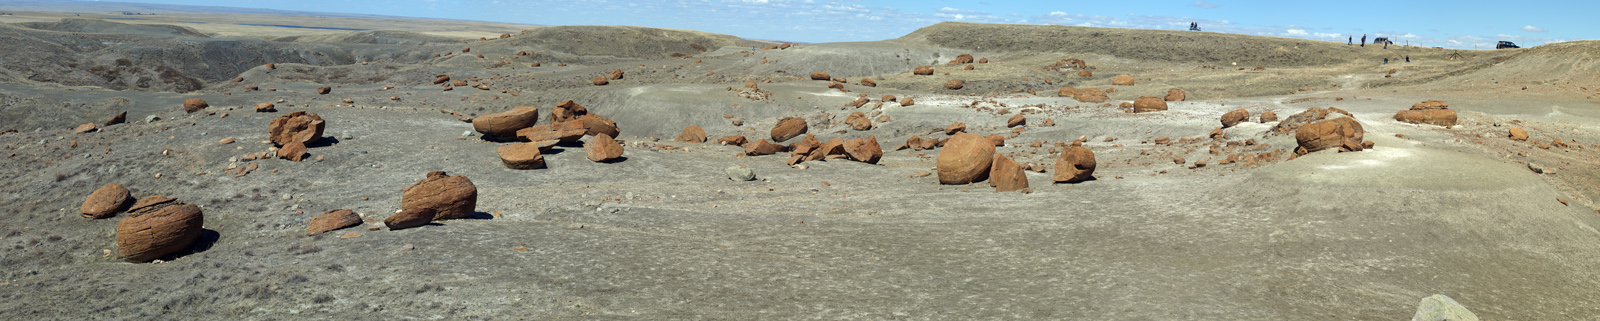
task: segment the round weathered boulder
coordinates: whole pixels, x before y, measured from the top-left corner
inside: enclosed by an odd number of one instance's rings
[[[296,111],[281,116],[269,122],[269,135],[272,142],[281,146],[293,142],[308,144],[320,139],[324,131],[325,121],[316,114],[303,111]]]
[[[1112,78],[1112,85],[1125,86],[1130,86],[1134,85],[1134,78],[1129,75],[1120,75]]]
[[[1398,121],[1415,124],[1428,124],[1448,127],[1455,126],[1458,118],[1457,111],[1448,109],[1415,109],[1411,110],[1404,110],[1398,111],[1393,118]]]
[[[938,178],[941,184],[952,185],[966,184],[986,180],[992,163],[995,147],[989,140],[982,136],[965,133],[956,133],[944,146],[936,160]]]
[[[815,80],[832,80],[831,76],[825,72],[817,71],[819,72],[814,72],[810,74],[810,79]]]
[[[1077,145],[1067,147],[1058,159],[1054,166],[1054,172],[1053,181],[1061,183],[1074,183],[1088,180],[1093,178],[1092,175],[1096,167],[1096,162],[1094,153],[1090,150],[1084,147]]]
[[[487,114],[474,118],[472,122],[474,130],[487,136],[496,137],[515,137],[518,130],[534,126],[538,119],[538,108],[531,106],[519,106],[503,112]]]
[[[99,219],[112,217],[128,208],[134,201],[129,190],[124,186],[117,184],[107,184],[97,189],[88,196],[80,208],[81,215],[86,218]]]
[[[1168,108],[1166,101],[1161,98],[1152,96],[1143,96],[1136,98],[1133,104],[1133,112],[1138,113],[1146,112],[1163,111],[1167,110]]]
[[[1186,92],[1180,89],[1176,88],[1170,88],[1167,94],[1164,98],[1165,101],[1172,102],[1182,101],[1186,100],[1187,96]]]
[[[706,139],[706,133],[704,129],[698,126],[687,126],[674,140],[678,142],[697,143],[703,143]]]
[[[200,111],[202,109],[209,107],[208,103],[203,100],[196,98],[189,98],[184,101],[183,107],[187,113],[192,113]]]
[[[1296,129],[1295,136],[1299,147],[1296,153],[1301,154],[1332,148],[1347,148],[1358,151],[1365,147],[1349,148],[1353,146],[1363,146],[1364,130],[1359,122],[1350,117],[1338,117],[1340,118],[1327,119],[1307,124]]]
[[[1223,128],[1229,128],[1234,126],[1241,122],[1247,121],[1249,117],[1249,112],[1243,108],[1239,108],[1224,114],[1219,118]]]
[[[127,216],[118,223],[116,237],[119,257],[128,261],[137,263],[150,261],[189,249],[203,232],[203,214],[198,206],[184,203],[176,199],[155,195],[138,200],[129,211]]]
[[[960,79],[950,79],[945,82],[943,86],[947,89],[956,90],[962,89],[964,86],[964,81]]]
[[[913,73],[915,75],[933,75],[934,71],[933,67],[928,65],[922,65],[914,68]]]
[[[1259,122],[1264,123],[1275,122],[1279,120],[1279,119],[1275,112],[1269,111],[1263,111],[1259,116]]]
[[[593,76],[592,81],[593,85],[600,86],[606,85],[609,84],[609,79],[605,76]]]
[[[402,196],[401,210],[420,209],[430,209],[436,212],[432,220],[458,219],[468,217],[474,212],[478,194],[475,186],[467,177],[459,175],[451,176],[442,171],[435,171],[427,174],[426,178],[405,189]]]
[[[429,208],[415,208],[411,209],[403,209],[399,212],[387,218],[382,222],[391,230],[398,230],[416,227],[425,225],[429,223],[437,216],[437,212],[433,209]]]
[[[1107,101],[1109,99],[1105,92],[1098,89],[1088,88],[1083,89],[1079,89],[1073,97],[1076,100],[1080,102],[1091,103],[1101,103]]]

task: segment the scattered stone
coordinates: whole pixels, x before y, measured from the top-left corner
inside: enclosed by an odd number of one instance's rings
[[[535,125],[538,119],[538,108],[531,106],[519,106],[503,112],[482,115],[473,119],[472,123],[474,130],[487,136],[501,138],[517,136],[518,131]]]
[[[1026,120],[1025,116],[1019,113],[1008,119],[1007,123],[1007,127],[1009,128],[1021,126],[1026,126]]]
[[[451,79],[449,75],[437,75],[435,79],[433,80],[433,84],[441,84],[447,82],[449,82]]]
[[[117,184],[107,184],[97,189],[88,196],[82,204],[80,208],[80,212],[83,217],[93,219],[100,219],[112,217],[128,208],[134,201],[129,190],[124,186]]]
[[[949,65],[968,64],[974,62],[974,57],[967,53],[958,54],[956,58],[948,63]]]
[[[438,215],[435,209],[429,208],[414,208],[410,209],[404,209],[397,213],[387,218],[382,222],[391,230],[398,230],[422,226],[428,224]]]
[[[706,134],[704,129],[698,126],[688,126],[673,140],[678,142],[699,143],[703,143],[706,139]]]
[[[497,152],[502,161],[504,166],[510,169],[537,169],[545,167],[545,161],[540,149],[540,144],[531,142],[529,143],[514,143],[498,147]],[[553,145],[553,141],[544,141],[549,142]]]
[[[909,98],[901,99],[899,102],[902,107],[907,106],[911,106],[915,104],[914,100],[915,99],[907,97]]]
[[[595,162],[608,162],[617,160],[621,157],[624,151],[623,146],[607,134],[600,134],[590,139],[584,146],[585,152],[588,159]]]
[[[1479,319],[1475,314],[1451,298],[1441,294],[1436,294],[1422,299],[1416,312],[1411,320],[1414,321],[1478,321]]]
[[[810,79],[815,80],[822,80],[826,81],[832,79],[828,73],[819,71],[818,72],[814,72],[810,74]]]
[[[593,76],[592,81],[593,85],[600,86],[606,85],[610,83],[606,76]]]
[[[476,187],[467,177],[459,175],[451,176],[441,170],[427,173],[426,178],[405,189],[403,193],[401,206],[402,210],[428,209],[435,213],[431,220],[457,219],[468,217],[474,212],[478,195]]]
[[[941,184],[950,185],[966,184],[985,180],[993,162],[995,147],[989,140],[979,135],[957,132],[953,132],[954,136],[944,146],[937,159],[936,166]]]
[[[619,80],[623,79],[624,75],[624,74],[623,70],[619,69],[614,69],[608,73],[608,78],[611,80]]]
[[[851,159],[870,164],[877,164],[883,154],[881,147],[873,134],[868,136],[869,137],[850,140],[844,143],[844,148]]]
[[[860,85],[868,87],[876,87],[876,82],[868,78],[861,78],[859,81]]]
[[[914,68],[913,74],[918,75],[933,75],[934,71],[933,67],[928,65],[922,65]]]
[[[962,89],[964,86],[964,81],[960,79],[950,79],[945,82],[943,86],[947,89],[956,90]]]
[[[793,117],[784,117],[778,121],[771,131],[771,139],[775,142],[782,142],[808,132],[808,126],[804,119]]]
[[[579,117],[576,121],[569,121],[564,129],[573,129],[574,125],[584,130],[586,135],[596,136],[603,134],[613,137],[620,136],[620,130],[616,125],[615,121],[600,115],[592,114],[587,114]]]
[[[1274,122],[1278,121],[1278,116],[1274,112],[1270,111],[1263,111],[1259,116],[1259,122],[1264,123]]]
[[[331,91],[331,87],[321,87],[316,90],[317,94],[324,95],[329,94]]]
[[[1112,85],[1125,86],[1133,86],[1134,82],[1133,78],[1129,75],[1120,75],[1112,78]]]
[[[119,113],[103,124],[105,126],[109,126],[126,122],[126,111]]]
[[[1075,144],[1065,147],[1054,166],[1054,175],[1052,180],[1059,183],[1075,183],[1085,181],[1093,178],[1093,173],[1096,168],[1096,161],[1094,153],[1090,150],[1080,145]]]
[[[293,141],[284,145],[277,150],[276,157],[297,162],[301,161],[307,152],[306,146],[302,143],[295,141]]]
[[[873,123],[863,112],[855,112],[846,117],[845,123],[851,126],[852,129],[858,131],[865,131],[873,128]]]
[[[722,145],[742,146],[746,144],[748,141],[746,137],[741,135],[735,135],[731,136],[725,136],[717,139],[717,142]]]
[[[257,112],[276,112],[275,105],[269,102],[262,102],[264,103],[259,103],[254,106],[254,110]]]
[[[998,192],[1006,192],[1022,190],[1029,187],[1029,183],[1023,168],[1021,165],[1002,154],[994,154],[989,175],[989,183]]]
[[[782,150],[782,146],[771,143],[764,139],[763,139],[743,145],[746,155],[754,156],[765,155],[772,155]]]
[[[1175,88],[1171,88],[1168,92],[1164,99],[1164,100],[1168,102],[1172,102],[1185,101],[1187,97],[1187,93],[1181,89]]]
[[[725,173],[730,180],[739,181],[751,181],[755,180],[755,174],[752,169],[744,165],[737,165],[735,166],[731,166],[725,169]]]
[[[1093,73],[1089,70],[1081,70],[1076,74],[1080,77],[1085,77],[1083,78],[1092,77]]]
[[[188,113],[192,113],[200,111],[202,109],[209,107],[209,105],[203,100],[196,98],[189,98],[184,101],[183,106],[184,110]]]
[[[198,239],[203,230],[203,214],[198,206],[160,195],[154,195],[137,201],[130,209],[127,216],[120,221],[117,226],[116,238],[119,257],[128,261],[138,263],[147,262],[186,250]]]
[[[1222,128],[1229,128],[1234,126],[1249,119],[1249,112],[1243,108],[1239,108],[1224,114],[1220,117]]]
[[[1168,109],[1166,101],[1160,98],[1153,96],[1142,96],[1135,99],[1131,110],[1135,113],[1151,112],[1158,111],[1164,111]]]
[[[315,235],[330,231],[362,225],[363,221],[359,215],[348,209],[334,209],[313,217],[308,224],[307,233],[308,236]]]
[[[269,131],[271,142],[280,145],[285,145],[291,142],[310,143],[319,139],[323,134],[325,123],[317,114],[303,111],[297,111],[280,116],[269,123]]]

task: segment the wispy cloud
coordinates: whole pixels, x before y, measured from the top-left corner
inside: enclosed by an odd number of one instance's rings
[[[1523,31],[1539,33],[1546,32],[1546,31],[1547,30],[1529,25],[1521,28],[1519,29]]]
[[[1202,0],[1196,0],[1191,6],[1207,9],[1213,9],[1221,6],[1220,4],[1208,3]]]

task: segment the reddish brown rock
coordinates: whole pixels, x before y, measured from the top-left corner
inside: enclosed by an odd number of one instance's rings
[[[1234,126],[1241,122],[1247,121],[1249,118],[1249,112],[1243,108],[1239,108],[1224,114],[1219,118],[1223,128],[1229,128]]]
[[[623,79],[624,75],[624,72],[620,69],[613,69],[613,70],[609,72],[608,77],[611,80],[619,80]]]
[[[899,102],[902,107],[907,106],[911,106],[915,104],[915,102],[913,98],[907,98],[899,100]]]
[[[1091,88],[1087,88],[1083,89],[1079,89],[1073,97],[1076,100],[1080,102],[1093,103],[1099,103],[1107,101],[1109,99],[1106,93],[1100,90]]]
[[[606,76],[593,76],[592,81],[593,85],[600,86],[606,85],[610,83]]]
[[[620,159],[624,151],[623,146],[610,136],[605,134],[601,134],[595,136],[585,143],[584,149],[588,159],[595,162],[608,162]]]
[[[491,137],[516,137],[518,131],[535,125],[538,119],[538,108],[531,106],[519,106],[512,109],[498,113],[486,114],[473,119],[473,127],[475,131]]]
[[[934,71],[933,67],[928,65],[922,65],[914,68],[913,73],[916,75],[933,75]]]
[[[1047,118],[1037,126],[1044,127],[1053,127],[1056,125],[1052,118]]]
[[[176,199],[155,195],[138,200],[129,210],[125,218],[118,222],[116,236],[119,257],[128,261],[138,263],[150,261],[188,250],[203,232],[203,214],[198,206],[184,203]]]
[[[741,135],[735,135],[731,136],[725,136],[717,139],[717,142],[722,145],[741,146],[745,145],[748,141],[746,137]]]
[[[1024,171],[1024,167],[1002,154],[994,154],[991,167],[988,175],[990,184],[998,192],[1018,191],[1029,187],[1028,180]]]
[[[1362,150],[1364,131],[1360,123],[1350,117],[1340,117],[1313,122],[1297,128],[1295,136],[1299,147],[1297,154],[1303,154],[1331,148],[1344,148],[1356,151]]]
[[[699,143],[703,143],[706,139],[706,134],[703,128],[696,126],[688,126],[673,140],[678,142]]]
[[[189,98],[184,101],[183,106],[184,110],[188,113],[192,113],[197,112],[209,106],[205,101],[197,98]]]
[[[770,132],[772,141],[777,142],[782,142],[808,132],[808,126],[804,119],[792,117],[785,117],[780,119]]]
[[[1187,97],[1187,93],[1181,89],[1175,88],[1171,88],[1168,92],[1164,99],[1165,101],[1172,102],[1184,101]]]
[[[892,95],[885,95],[880,98],[882,102],[883,101],[895,101],[897,100],[896,96]]]
[[[537,169],[545,167],[545,162],[541,152],[539,144],[530,142],[531,143],[518,143],[510,144],[498,147],[497,151],[501,159],[504,166],[510,169]]]
[[[963,53],[957,55],[956,59],[951,61],[950,64],[954,65],[955,64],[968,64],[974,62],[974,57],[969,54]]]
[[[594,114],[587,114],[579,117],[576,121],[581,123],[581,128],[585,129],[585,134],[592,136],[597,136],[603,134],[613,137],[619,136],[620,130],[616,125],[615,121],[605,117]],[[569,124],[575,122],[569,120]]]
[[[86,218],[99,219],[112,217],[128,208],[134,201],[129,190],[125,187],[117,184],[107,184],[97,189],[88,196],[82,204],[80,208],[81,215]]]
[[[1520,141],[1527,141],[1529,137],[1528,133],[1520,127],[1510,128],[1508,132],[1508,137],[1513,140]]]
[[[1132,108],[1133,112],[1138,113],[1146,112],[1163,111],[1167,110],[1168,108],[1166,101],[1160,98],[1152,96],[1142,96],[1135,99]]]
[[[582,129],[565,129],[557,130],[550,126],[534,126],[517,131],[516,135],[526,141],[532,142],[547,141],[556,141],[561,144],[571,144],[580,140],[587,132]]]
[[[865,131],[873,128],[873,123],[863,112],[855,112],[846,117],[845,123],[851,126],[852,129],[858,131]]]
[[[1448,109],[1426,109],[1422,110],[1404,110],[1398,111],[1393,118],[1398,121],[1415,124],[1428,124],[1448,127],[1456,125],[1457,119],[1457,111]]]
[[[1129,75],[1120,75],[1112,78],[1112,84],[1120,86],[1130,86],[1134,85],[1134,79]]]
[[[1442,101],[1436,100],[1425,100],[1425,101],[1413,104],[1410,110],[1419,110],[1442,109],[1448,109],[1448,104]]]
[[[1090,180],[1096,167],[1096,162],[1094,153],[1088,149],[1079,145],[1066,146],[1054,166],[1054,172],[1053,181],[1060,183],[1075,183]]]
[[[843,90],[844,88],[843,84],[836,82],[830,81],[827,86],[828,88],[833,89],[839,89]]]
[[[127,114],[125,111],[119,113],[103,124],[105,126],[109,126],[117,124],[125,123]]]
[[[964,81],[960,79],[950,79],[945,82],[943,86],[947,89],[956,90],[962,89],[964,86]]]
[[[1011,117],[1007,122],[1007,127],[1011,127],[1026,126],[1026,117],[1019,113]]]
[[[861,86],[872,87],[876,87],[876,82],[870,79],[866,78],[861,78],[859,82]]]
[[[411,209],[403,209],[399,212],[387,218],[382,222],[391,230],[398,230],[422,226],[429,223],[438,215],[436,210],[429,208],[413,208]]]
[[[93,123],[85,123],[74,128],[74,133],[86,133],[96,131],[99,127]]]
[[[980,58],[978,61],[978,63],[982,63],[985,64],[989,62],[990,61],[986,58]]]
[[[324,131],[325,121],[316,114],[303,111],[297,111],[280,116],[269,122],[269,136],[271,141],[279,145],[284,145],[291,142],[310,143],[320,139]]]
[[[331,87],[321,87],[316,90],[317,94],[324,95],[329,94],[331,91]]]
[[[577,104],[571,100],[565,100],[557,104],[557,105],[551,112],[551,123],[558,123],[576,119],[584,115],[588,114],[586,108]]]
[[[964,67],[963,70],[974,70],[975,66],[971,65],[968,65]]]
[[[291,141],[278,149],[276,155],[279,158],[297,162],[301,161],[307,152],[307,148],[303,143],[296,141]]]
[[[844,146],[846,151],[852,160],[871,164],[875,164],[881,159],[883,152],[875,136],[870,135],[865,138],[855,139],[847,141]]]
[[[1278,116],[1274,112],[1270,111],[1263,111],[1259,116],[1259,122],[1264,123],[1274,122],[1278,121]]]
[[[1005,146],[1005,137],[997,134],[992,134],[984,138],[988,139],[994,146]]]
[[[1058,97],[1074,97],[1080,92],[1076,88],[1072,87],[1061,87],[1058,91]]]
[[[348,209],[334,209],[326,212],[312,218],[309,222],[306,236],[315,235],[331,231],[351,227],[358,226],[364,222],[358,214]]]
[[[1085,78],[1094,76],[1093,75],[1093,73],[1089,70],[1081,70],[1076,74],[1080,77],[1085,77]]]
[[[965,132],[967,125],[961,122],[955,122],[945,127],[944,132],[948,135],[954,135],[957,133]]]
[[[818,72],[814,72],[810,74],[810,79],[815,80],[822,80],[826,81],[832,79],[828,73],[819,71]]]
[[[944,146],[937,158],[936,165],[940,183],[948,185],[967,184],[986,180],[993,161],[995,146],[987,139],[978,135],[963,133],[956,133]]]
[[[909,148],[913,150],[924,150],[923,139],[921,136],[914,135],[907,139],[905,143],[904,147]]]
[[[432,220],[441,220],[466,218],[474,212],[478,196],[476,187],[467,177],[459,175],[451,176],[441,170],[427,173],[426,178],[405,189],[402,196],[401,210],[431,209],[436,212]]]
[[[254,106],[255,112],[276,112],[275,105],[269,102],[262,102],[264,103],[259,103]]]
[[[754,156],[775,154],[783,148],[779,145],[771,143],[764,139],[756,141],[748,143],[743,145],[746,155]]]
[[[1353,117],[1350,113],[1333,107],[1324,108],[1320,107],[1311,107],[1306,110],[1288,117],[1281,121],[1271,129],[1272,135],[1287,134],[1294,134],[1299,127],[1318,121],[1326,119],[1331,115],[1341,114],[1349,117]]]
[[[442,84],[451,80],[451,77],[448,75],[437,75],[435,79],[434,79],[432,83],[435,84]]]

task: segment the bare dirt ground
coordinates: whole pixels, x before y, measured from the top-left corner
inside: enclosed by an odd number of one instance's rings
[[[283,33],[280,29],[160,29],[206,37],[162,36],[141,21],[41,21],[7,24],[15,52],[49,64],[7,64],[0,96],[0,143],[0,318],[21,320],[80,319],[780,319],[1393,320],[1409,318],[1423,296],[1447,294],[1487,320],[1589,320],[1600,314],[1600,213],[1596,93],[1600,82],[1587,68],[1600,44],[1581,42],[1503,51],[1352,48],[1343,44],[1223,34],[1068,27],[941,24],[886,42],[812,44],[762,51],[769,43],[689,31],[597,26],[531,28],[494,41],[424,30]],[[591,163],[579,146],[561,146],[545,155],[548,169],[514,170],[502,166],[495,148],[462,119],[525,105],[539,107],[542,120],[564,99],[617,121],[627,151],[622,162]],[[996,193],[988,184],[940,185],[933,169],[940,150],[890,150],[913,135],[942,138],[945,125],[960,121],[973,133],[1008,136],[999,153],[1049,167],[1058,156],[1053,146],[1085,137],[1099,164],[1092,181],[1053,185],[1050,173],[1027,172],[1031,193]],[[90,220],[75,212],[91,190],[112,183],[128,186],[136,197],[164,195],[202,206],[207,233],[188,251],[148,264],[127,263],[116,256],[116,219]],[[765,139],[780,117],[802,117],[820,139],[875,136],[887,151],[878,165],[837,159],[787,166],[784,155],[746,156],[738,146],[670,141],[686,126],[702,126],[712,138],[736,134]],[[1238,108],[1287,116],[1315,106],[1351,111],[1377,148],[1359,152],[1322,151],[1288,160],[1297,143],[1253,118],[1211,139],[1223,113]],[[367,229],[400,210],[401,190],[432,171],[468,176],[478,188],[477,216],[403,230]],[[305,161],[242,158],[271,149],[266,125],[273,117],[299,110],[320,114],[328,128]],[[132,59],[122,70],[170,66],[204,85],[185,92],[162,86],[116,88],[93,66],[119,66],[117,59]],[[1393,113],[1426,99],[1446,100],[1461,118],[1452,128],[1396,122]],[[351,209],[365,218],[363,226],[306,237],[308,219],[332,209]],[[1174,88],[1191,93],[1162,112],[1129,114],[1114,105]],[[1114,89],[1107,106],[1055,95],[1063,87]],[[207,62],[200,68],[176,58],[126,56],[164,43]],[[129,122],[78,135],[72,128],[125,111]],[[842,122],[856,111],[890,118],[860,132]],[[1048,66],[1067,57],[1095,66],[1089,78]],[[847,79],[846,93],[805,77],[816,70]],[[723,169],[738,164],[754,168],[756,181],[729,181]],[[52,30],[65,25],[139,31],[144,35]],[[58,46],[79,37],[122,41],[120,46]],[[432,85],[439,73],[489,88]],[[204,98],[212,107],[188,114],[180,106],[185,98]],[[1014,136],[1005,120],[1024,111],[1029,124]],[[590,80],[615,68],[627,76],[596,87]],[[297,23],[334,26],[349,20],[292,17]],[[961,52],[990,62],[946,66]],[[1239,44],[1228,50],[1194,50],[1207,41]],[[1381,65],[1381,57],[1410,54],[1415,62]],[[1506,139],[1511,126],[1529,131],[1529,142]],[[1132,74],[1135,86],[1111,86],[1111,76]],[[250,106],[273,101],[279,111],[256,113]],[[1270,155],[1222,165],[1227,155]],[[966,79],[962,90],[941,87],[947,79]],[[912,75],[917,65],[934,65],[934,75]],[[890,94],[917,104],[876,103]],[[871,101],[862,107],[846,106],[862,94]],[[752,100],[745,80],[765,91]]]

